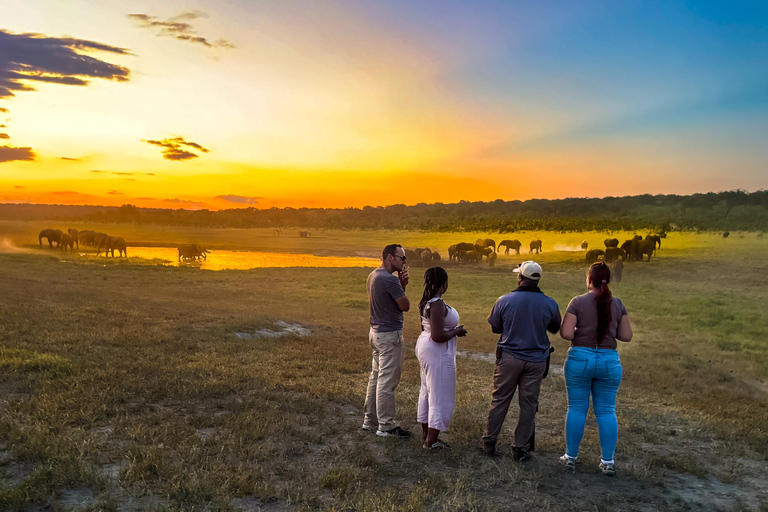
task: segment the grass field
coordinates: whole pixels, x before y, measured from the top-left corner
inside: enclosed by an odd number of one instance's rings
[[[624,369],[618,409],[620,431],[616,479],[605,479],[597,470],[599,451],[594,421],[589,421],[576,476],[565,473],[556,463],[564,448],[565,384],[559,366],[569,345],[553,336],[555,368],[544,384],[538,420],[536,460],[522,465],[483,457],[477,449],[490,399],[493,364],[469,356],[459,359],[457,407],[449,435],[452,450],[438,454],[424,453],[418,439],[404,442],[381,439],[359,428],[370,360],[365,268],[274,268],[218,272],[161,266],[162,262],[81,257],[37,248],[37,231],[56,224],[0,222],[0,510],[36,510],[768,510],[768,311],[768,242],[755,234],[670,234],[652,262],[626,263],[623,281],[611,287],[626,304],[636,333],[632,343],[619,346]],[[344,256],[375,256],[386,243],[431,247],[443,253],[449,244],[497,234],[437,234],[393,231],[327,232],[305,239],[288,230],[279,238],[269,230],[206,230],[133,226],[71,225],[119,235],[134,245],[201,243],[213,249],[237,249]],[[496,339],[485,320],[494,300],[514,287],[511,268],[528,255],[500,256],[495,267],[444,263],[451,278],[446,300],[458,310],[470,334],[459,345],[471,355],[492,353]],[[537,236],[544,241],[542,289],[565,308],[571,297],[584,292],[584,251],[552,250],[575,247],[583,238],[597,248],[608,233],[526,233],[503,235],[527,243]],[[399,421],[416,434],[415,412],[418,389],[418,363],[410,350],[397,396]],[[253,339],[236,337],[233,333],[275,328],[275,321],[300,323],[311,335]],[[406,313],[405,335],[411,350],[419,332],[418,314]],[[408,294],[414,303],[421,296],[419,268],[412,268]],[[517,414],[512,407],[500,443],[509,448]],[[609,237],[628,238],[632,233],[612,233]]]

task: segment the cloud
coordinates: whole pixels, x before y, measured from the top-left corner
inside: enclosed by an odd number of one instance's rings
[[[0,29],[0,46],[3,50],[0,54],[0,99],[14,96],[16,91],[31,91],[35,90],[28,82],[43,82],[82,86],[87,85],[90,78],[98,78],[123,82],[128,81],[130,73],[128,68],[108,63],[85,54],[85,52],[98,51],[124,55],[130,54],[126,49],[86,40],[71,38],[56,38],[34,33],[15,34]],[[0,109],[1,113],[8,109]]]
[[[64,157],[59,157],[60,160],[71,161],[80,161],[83,159],[78,158]]]
[[[224,200],[230,202],[244,204],[258,204],[258,200],[264,197],[251,197],[236,195],[220,195],[216,197]]]
[[[185,141],[183,137],[175,137],[161,140],[149,140],[141,139],[144,142],[164,148],[162,152],[163,158],[170,160],[179,161],[188,160],[200,156],[182,148],[184,146],[193,148],[203,153],[207,153],[210,151],[197,143]]]
[[[16,185],[16,186],[13,187],[19,189],[25,188],[24,186],[20,186]]]
[[[0,133],[0,139],[10,139],[10,136],[8,134],[4,133]]]
[[[36,156],[31,147],[0,146],[0,163],[4,162],[19,161],[34,161]]]
[[[125,195],[121,192],[119,192],[115,190],[111,190],[107,192],[107,194],[114,195]]]
[[[142,176],[140,175],[147,176],[155,176],[155,173],[133,172],[119,172],[115,171],[93,170],[88,171],[94,173],[103,173],[121,176],[133,176],[137,175]]]
[[[202,203],[197,201],[187,200],[176,198],[171,199],[167,198],[161,200],[161,202],[168,203],[178,204],[193,207],[198,207],[196,208],[202,207]]]
[[[4,113],[8,113],[8,109],[6,108],[0,108],[0,112]]]
[[[6,128],[8,127],[4,124],[0,124],[0,128]]]
[[[158,36],[172,37],[178,40],[201,44],[208,47],[214,47],[232,49],[236,46],[227,40],[221,39],[211,42],[207,38],[197,35],[191,24],[184,20],[194,20],[198,18],[208,18],[206,14],[199,11],[189,11],[174,17],[166,21],[162,21],[158,17],[145,14],[129,14],[128,18],[132,20],[143,28],[156,29]]]

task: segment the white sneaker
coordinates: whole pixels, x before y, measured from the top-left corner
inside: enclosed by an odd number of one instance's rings
[[[570,470],[571,471],[575,471],[576,467],[576,458],[572,458],[567,455],[564,455],[559,458],[560,463],[564,465],[566,469]]]
[[[614,463],[607,463],[601,462],[599,466],[599,467],[604,475],[612,477],[616,475],[615,466],[614,468]]]
[[[374,428],[378,428],[372,425],[366,424],[364,423],[361,428],[362,428],[362,430],[370,431],[376,429]]]

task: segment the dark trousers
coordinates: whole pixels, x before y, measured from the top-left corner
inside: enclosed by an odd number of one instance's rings
[[[518,359],[508,353],[503,352],[495,367],[494,376],[494,388],[488,418],[487,429],[482,441],[486,446],[495,445],[516,390],[519,386],[519,404],[520,412],[515,434],[514,447],[527,451],[529,447],[528,443],[535,429],[535,415],[537,411],[541,383],[546,366],[546,362],[529,362]]]

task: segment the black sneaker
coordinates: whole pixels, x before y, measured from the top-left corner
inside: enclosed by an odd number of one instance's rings
[[[382,437],[388,437],[392,436],[402,438],[408,438],[412,435],[409,431],[405,430],[398,426],[393,429],[385,431],[377,430],[376,435]]]
[[[513,448],[513,460],[516,462],[523,462],[531,459],[531,453],[520,448]]]
[[[489,457],[495,457],[500,458],[502,457],[502,453],[496,450],[496,444],[486,444],[484,443],[480,445],[480,449],[483,454]]]

